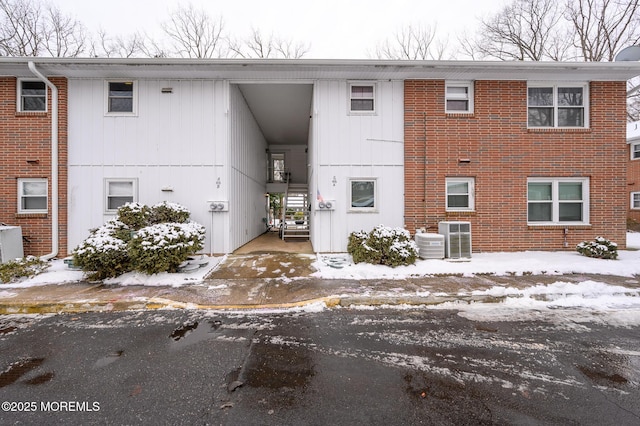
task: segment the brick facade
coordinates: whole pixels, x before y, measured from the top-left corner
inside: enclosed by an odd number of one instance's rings
[[[9,225],[21,226],[24,239],[24,255],[43,255],[51,252],[51,113],[51,90],[47,92],[48,107],[46,112],[17,112],[17,79],[12,77],[0,77],[0,150],[2,157],[0,164],[0,221]],[[56,85],[59,91],[59,219],[59,256],[67,254],[67,97],[67,80],[63,78],[50,78],[51,82]],[[47,178],[49,183],[48,194],[48,213],[36,214],[18,214],[18,178]]]
[[[590,124],[588,129],[569,129],[536,130],[527,128],[527,81],[476,81],[474,114],[445,114],[445,82],[441,80],[407,80],[405,84],[405,225],[412,234],[419,228],[427,228],[427,232],[437,232],[438,222],[445,220],[463,220],[472,222],[473,251],[573,250],[578,242],[601,235],[611,239],[624,249],[626,241],[626,216],[628,209],[628,195],[626,172],[629,154],[625,139],[626,89],[624,82],[591,82],[589,108]],[[588,177],[590,181],[590,224],[578,226],[528,226],[527,221],[527,177]],[[445,181],[447,177],[475,177],[475,212],[445,212]]]
[[[640,139],[635,139],[628,145],[627,158],[629,159],[627,169],[627,183],[628,197],[627,199],[628,213],[627,217],[636,222],[640,222],[640,209],[632,209],[631,198],[632,193],[636,192],[640,192],[640,159],[632,159],[631,155],[632,149],[632,144],[640,142]]]

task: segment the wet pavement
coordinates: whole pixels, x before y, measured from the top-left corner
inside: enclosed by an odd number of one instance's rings
[[[494,320],[466,318],[454,309],[383,309],[367,310],[343,308],[330,311],[262,313],[175,310],[58,315],[0,316],[0,338],[0,423],[5,424],[152,424],[289,425],[312,424],[352,425],[461,424],[542,424],[637,425],[640,418],[640,355],[637,329],[582,321],[575,309],[557,309],[542,318]]]
[[[201,283],[176,286],[121,285],[83,282],[37,286],[22,288],[0,288],[0,314],[119,311],[169,308],[182,309],[213,309],[226,310],[249,309],[276,309],[298,307],[320,302],[328,306],[422,304],[436,304],[454,300],[493,302],[502,299],[490,296],[472,296],[471,291],[489,289],[495,286],[511,287],[520,289],[562,281],[576,283],[590,280],[635,289],[640,288],[639,280],[627,277],[579,274],[557,276],[552,275],[496,276],[491,275],[465,276],[433,276],[394,280],[362,280],[322,279],[312,277],[314,256],[287,253],[271,254],[233,254]]]

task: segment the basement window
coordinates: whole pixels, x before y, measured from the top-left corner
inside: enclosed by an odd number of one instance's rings
[[[106,111],[107,115],[137,115],[137,110],[136,106],[137,102],[137,85],[135,81],[106,81]]]
[[[47,108],[47,92],[45,83],[37,80],[21,80],[18,81],[18,112],[46,112]]]

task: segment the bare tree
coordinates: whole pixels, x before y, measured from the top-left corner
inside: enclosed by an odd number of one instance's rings
[[[78,21],[67,15],[64,15],[59,9],[49,5],[46,10],[46,23],[42,29],[45,40],[45,47],[50,56],[57,57],[77,57],[86,51],[86,35],[84,26]]]
[[[384,41],[377,46],[375,56],[380,59],[407,60],[438,60],[443,59],[446,51],[446,43],[439,42],[436,38],[436,26],[415,26],[409,25],[395,32],[393,39]]]
[[[222,47],[224,25],[222,18],[215,20],[202,9],[195,9],[193,5],[189,4],[188,6],[180,6],[173,11],[168,21],[162,23],[162,29],[172,42],[173,52],[178,56],[192,58],[210,58],[227,56]]]
[[[0,56],[39,56],[72,57],[78,56],[86,51],[84,27],[79,21],[63,13],[58,9],[51,5],[43,7],[39,1],[19,0],[0,0]]]
[[[613,61],[618,51],[627,46],[637,44],[640,40],[640,17],[639,0],[573,0],[567,4],[567,15],[576,34],[575,47],[579,49],[583,60],[588,61]]]
[[[113,37],[108,35],[104,29],[99,29],[96,40],[91,43],[90,56],[95,57],[120,58],[149,57],[165,57],[164,50],[151,39],[142,32],[136,32],[126,36],[118,35]]]
[[[291,40],[278,37],[271,35],[268,37],[264,36],[258,29],[253,28],[251,36],[244,40],[240,41],[236,40],[230,41],[229,48],[233,55],[244,58],[274,58],[297,59],[302,58],[309,50],[309,46],[302,43],[295,43]]]
[[[477,39],[473,42],[463,45],[463,49],[474,57],[492,58],[502,60],[566,60],[571,43],[571,38],[567,39],[566,27],[560,25],[563,21],[563,5],[557,0],[516,0],[511,4],[506,6],[493,17],[482,19]]]
[[[554,0],[515,0],[491,18],[482,20],[477,38],[473,42],[463,43],[464,52],[473,58],[491,58],[503,60],[555,60],[612,61],[619,50],[629,45],[637,44],[640,40],[640,0],[568,0],[564,3]]]

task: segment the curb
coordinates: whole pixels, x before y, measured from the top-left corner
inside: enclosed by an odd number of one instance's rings
[[[25,314],[50,314],[73,313],[106,312],[136,311],[169,309],[237,311],[248,310],[276,310],[298,308],[317,303],[324,303],[328,309],[342,305],[340,298],[330,296],[294,302],[267,304],[244,304],[210,305],[176,301],[163,298],[151,298],[146,301],[126,301],[118,302],[96,301],[43,302],[35,303],[24,302],[12,303],[0,303],[0,315]]]
[[[153,297],[143,301],[63,301],[51,302],[45,301],[36,303],[30,302],[6,303],[0,303],[0,315],[23,314],[48,314],[135,311],[173,309],[178,310],[205,310],[228,311],[271,310],[279,310],[301,308],[315,304],[323,304],[329,309],[339,307],[347,308],[361,306],[406,306],[439,305],[447,302],[476,303],[501,303],[507,296],[496,297],[492,296],[435,296],[417,297],[405,296],[391,297],[386,295],[382,297],[370,296],[328,296],[309,299],[293,302],[266,304],[221,304],[211,305],[177,301],[165,298]]]

